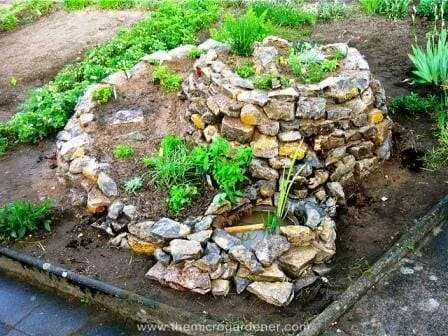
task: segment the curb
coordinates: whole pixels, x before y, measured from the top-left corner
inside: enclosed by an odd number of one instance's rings
[[[212,328],[221,322],[209,316],[191,313],[186,309],[176,308],[160,302],[156,297],[145,297],[135,293],[77,273],[5,247],[0,247],[0,270],[22,280],[26,281],[37,286],[55,290],[60,293],[71,297],[80,298],[88,297],[91,302],[107,309],[112,312],[117,314],[126,319],[131,319],[137,323],[162,325],[168,330],[179,331],[188,335],[225,335],[226,333],[212,329],[206,329],[207,325]],[[199,326],[198,329],[190,328],[182,328],[183,325],[193,326]],[[240,332],[236,332],[231,335],[246,335]]]
[[[448,218],[448,196],[445,196],[432,208],[422,217],[413,220],[413,225],[401,236],[400,240],[383,255],[370,269],[368,274],[364,274],[357,279],[355,283],[348,287],[346,291],[341,295],[339,299],[333,302],[321,313],[308,324],[306,329],[299,333],[297,336],[317,336],[343,315],[359,300],[365,295],[368,290],[382,279],[392,267],[422,240],[432,229],[440,224],[444,220]]]

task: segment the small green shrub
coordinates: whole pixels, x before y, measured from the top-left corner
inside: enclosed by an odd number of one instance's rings
[[[102,104],[106,104],[114,95],[114,91],[111,85],[102,85],[93,90],[92,95],[93,100],[97,103],[101,105]]]
[[[255,65],[254,63],[250,61],[245,61],[247,62],[244,62],[237,67],[236,71],[239,76],[243,78],[247,78],[253,76],[255,73]]]
[[[48,12],[49,12],[53,5],[53,0],[15,0],[10,4],[4,7],[0,7],[0,30],[8,31],[14,29],[19,25],[32,22]]]
[[[123,144],[119,144],[115,146],[113,150],[113,154],[115,158],[120,160],[129,158],[133,156],[134,156],[135,152],[134,148],[131,147],[131,146]]]
[[[343,3],[338,0],[321,0],[317,8],[317,16],[319,20],[325,21],[329,21],[341,19],[347,17],[348,13],[347,6]]]
[[[256,1],[251,5],[256,14],[260,16],[265,12],[267,13],[266,15],[272,23],[282,26],[297,27],[304,25],[313,25],[316,21],[316,12],[299,8],[293,5],[286,4],[261,1]]]
[[[395,19],[393,20],[405,18],[409,4],[409,0],[381,0],[380,13],[384,15],[390,19]]]
[[[137,177],[134,177],[125,182],[124,187],[125,191],[128,193],[136,195],[138,192],[138,191],[142,189],[144,185],[144,178],[140,176],[135,176]]]
[[[370,15],[376,14],[380,13],[382,2],[382,0],[360,0],[360,3],[365,14]]]
[[[280,75],[277,73],[265,73],[259,75],[254,78],[253,83],[255,88],[260,89],[266,90],[271,89],[276,87],[274,86],[289,87],[290,85],[289,80],[285,77]]]
[[[183,81],[182,76],[170,71],[166,65],[160,65],[154,70],[153,74],[153,78],[156,83],[160,84],[161,87],[167,91],[172,92],[179,90]]]
[[[97,6],[101,9],[126,9],[131,8],[135,5],[133,0],[97,0]]]
[[[91,1],[92,0],[64,0],[63,4],[64,8],[64,9],[71,10],[77,10],[82,9],[90,5]]]
[[[424,97],[419,95],[415,93],[411,93],[408,95],[395,97],[390,104],[390,109],[392,113],[397,113],[413,115],[432,112],[437,110],[439,103],[438,99],[434,96]]]
[[[425,17],[431,20],[434,20],[436,16],[440,19],[442,11],[444,18],[448,18],[448,1],[444,0],[420,0],[416,8],[416,14],[421,17]],[[441,10],[443,5],[443,11]]]
[[[436,111],[437,120],[438,142],[438,146],[426,153],[424,159],[426,167],[430,169],[437,169],[441,167],[445,167],[448,163],[448,115],[447,117],[448,100],[447,96],[444,96]]]
[[[221,30],[213,32],[212,34],[216,39],[227,42],[230,44],[232,51],[236,54],[243,56],[248,56],[252,55],[254,43],[261,40],[271,32],[273,28],[271,23],[266,20],[266,11],[260,15],[257,15],[253,9],[249,8],[244,15],[237,17],[229,14],[225,16],[223,25]]]
[[[49,231],[53,216],[53,208],[52,203],[48,200],[40,202],[33,202],[25,200],[19,200],[12,203],[6,204],[0,207],[0,234],[8,236],[14,239],[18,239],[22,238],[27,234],[31,233],[43,228]]]
[[[190,50],[188,54],[188,58],[192,60],[197,59],[203,54],[202,50],[196,47]]]
[[[169,208],[173,213],[177,214],[187,206],[191,203],[194,197],[198,195],[198,191],[197,187],[193,185],[186,184],[184,185],[175,185],[170,189],[168,198],[168,202]]]
[[[1,21],[1,29],[5,31],[8,31],[12,30],[17,27],[18,23],[18,21],[17,17],[13,14],[8,14],[4,15]]]

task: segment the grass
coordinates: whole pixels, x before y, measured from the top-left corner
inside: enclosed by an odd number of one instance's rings
[[[189,51],[188,55],[188,58],[192,60],[197,59],[201,56],[203,52],[199,48],[195,47]]]
[[[415,93],[411,93],[408,95],[395,97],[390,104],[389,107],[392,113],[414,115],[433,112],[437,110],[440,104],[439,100],[434,96],[429,96],[425,97]]]
[[[182,76],[175,73],[169,70],[169,68],[165,65],[159,65],[153,72],[153,78],[155,83],[159,84],[165,90],[170,92],[174,92],[179,90],[183,81]]]
[[[134,148],[128,145],[124,144],[119,144],[115,146],[113,150],[113,155],[115,159],[122,160],[127,159],[133,156],[134,156],[135,152]]]
[[[38,202],[33,202],[26,200],[18,200],[14,202],[0,206],[0,235],[6,236],[13,239],[21,239],[27,234],[43,229],[50,231],[50,226],[54,212],[52,204],[49,200]]]
[[[403,19],[406,15],[409,4],[409,0],[382,0],[381,2],[380,9],[380,13],[386,16],[387,18],[395,20],[399,19]]]
[[[378,14],[379,13],[381,8],[382,0],[360,0],[360,2],[363,12],[368,15]]]
[[[342,19],[348,16],[348,10],[346,5],[338,0],[321,0],[318,5],[317,10],[317,16],[319,20],[326,21],[330,21]]]
[[[64,0],[63,5],[64,9],[69,10],[77,10],[85,8],[89,6],[95,6],[103,10],[132,9],[130,8],[152,9],[156,9],[160,2],[156,0]]]
[[[255,64],[251,61],[246,61],[242,63],[237,67],[236,72],[239,76],[243,78],[247,78],[253,76],[255,73]]]
[[[64,0],[63,3],[63,5],[64,9],[69,10],[77,10],[85,8],[91,4],[91,0]]]
[[[103,43],[86,53],[82,61],[68,66],[61,70],[51,82],[39,88],[30,91],[19,112],[8,121],[0,123],[0,143],[4,152],[18,143],[35,143],[42,139],[53,135],[64,126],[72,113],[78,99],[89,85],[97,82],[116,71],[131,68],[144,55],[160,49],[171,49],[183,43],[194,43],[198,41],[196,35],[199,30],[209,26],[218,18],[218,8],[214,1],[208,0],[186,0],[181,3],[164,2],[149,16],[128,29],[123,29],[111,41]]]
[[[93,90],[92,95],[93,100],[100,105],[105,104],[114,96],[114,91],[111,85],[102,85]]]
[[[10,4],[0,9],[0,31],[10,31],[21,25],[32,22],[36,20],[43,15],[50,11],[53,6],[54,2],[53,0],[15,0]]]
[[[315,11],[308,10],[297,7],[293,5],[278,3],[271,3],[263,1],[255,1],[251,5],[255,13],[260,16],[265,12],[267,17],[272,23],[280,26],[293,27],[300,27],[304,25],[312,25],[316,22],[317,16]]]
[[[448,118],[447,114],[448,104],[448,98],[445,94],[436,112],[437,122],[437,134],[439,143],[437,147],[426,153],[424,159],[426,168],[432,169],[434,170],[439,168],[448,165]]]
[[[433,21],[437,16],[440,20],[441,17],[446,18],[448,17],[448,1],[444,0],[420,0],[416,8],[416,14],[421,17],[425,17]],[[443,11],[441,10],[443,6]]]

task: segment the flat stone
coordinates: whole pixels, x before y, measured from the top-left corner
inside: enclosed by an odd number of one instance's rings
[[[107,211],[108,207],[111,203],[110,199],[103,194],[98,188],[95,187],[91,189],[92,190],[88,193],[87,202],[87,210],[92,214],[98,215],[101,214],[105,213]]]
[[[281,226],[280,231],[287,239],[290,244],[294,246],[307,246],[311,244],[315,240],[316,236],[314,231],[312,231],[309,227],[300,225],[290,225],[286,226]]]
[[[229,255],[235,260],[242,264],[246,267],[253,273],[257,273],[261,271],[262,270],[262,266],[261,265],[256,258],[254,253],[242,245],[236,245],[238,246],[234,246],[229,249]]]
[[[318,119],[325,118],[326,99],[317,97],[300,97],[297,103],[296,117],[307,119]]]
[[[238,267],[238,263],[234,261],[230,260],[229,261],[222,264],[223,271],[221,277],[223,279],[230,279],[236,274]]]
[[[124,207],[124,206],[123,202],[119,200],[115,200],[110,206],[108,212],[108,217],[116,221],[121,214]]]
[[[241,121],[243,124],[251,126],[260,125],[267,122],[267,117],[261,109],[252,104],[246,104],[242,107],[240,117]]]
[[[295,113],[295,107],[294,102],[290,102],[278,99],[271,99],[264,107],[264,111],[268,117],[268,118],[276,120],[281,120],[290,121],[294,119]]]
[[[353,146],[349,147],[347,151],[351,154],[357,159],[355,160],[360,160],[365,158],[370,157],[373,155],[373,150],[374,146],[373,142],[369,141],[365,141]]]
[[[304,210],[306,218],[305,226],[307,226],[311,228],[315,228],[316,227],[321,223],[323,216],[323,210],[319,207],[318,206],[308,202],[304,204]]]
[[[72,174],[78,174],[82,173],[83,169],[88,165],[91,160],[95,160],[94,159],[88,156],[83,156],[73,160],[70,164],[69,168],[69,172]]]
[[[221,249],[216,244],[211,242],[207,242],[206,245],[205,255],[206,254],[215,254],[220,255],[221,251]]]
[[[250,145],[252,149],[253,153],[255,157],[268,158],[275,158],[278,154],[278,147],[279,145],[276,137],[269,136],[261,134],[257,134],[254,138]]]
[[[330,196],[334,197],[335,198],[337,203],[342,205],[345,204],[345,194],[342,185],[338,182],[328,182],[326,185],[327,190]]]
[[[159,50],[157,51],[152,53],[148,55],[143,56],[141,59],[141,60],[146,61],[152,64],[159,64],[165,61],[170,61],[172,60],[172,56],[169,53],[169,52],[163,50]]]
[[[144,132],[138,131],[133,131],[128,133],[120,135],[119,136],[118,138],[122,140],[139,141],[144,141],[148,140],[148,136],[143,133]]]
[[[201,270],[205,272],[212,273],[216,271],[220,265],[221,257],[219,254],[213,253],[207,253],[206,251],[206,255],[199,259],[194,262],[195,266],[199,268]]]
[[[195,113],[191,115],[190,119],[195,127],[202,130],[205,129],[205,123],[201,115],[197,113]]]
[[[149,221],[144,221],[136,223],[129,223],[128,226],[128,231],[134,236],[142,240],[157,244],[162,244],[164,240],[159,237],[155,236],[151,233],[152,228],[155,222],[153,221],[147,220]]]
[[[252,90],[248,91],[244,91],[240,92],[237,96],[237,100],[248,104],[255,104],[260,106],[264,106],[268,103],[269,99],[269,98],[266,92],[262,90]]]
[[[213,222],[215,217],[210,215],[206,216],[205,216],[194,224],[194,232],[199,232],[203,230],[208,230],[211,226]]]
[[[118,188],[116,182],[105,173],[101,171],[98,175],[97,184],[99,188],[105,195],[109,197],[113,197],[118,195]]]
[[[205,230],[190,234],[187,237],[187,239],[201,243],[203,243],[210,239],[211,236],[213,232],[213,230]]]
[[[278,134],[280,127],[280,125],[278,121],[268,121],[268,119],[266,117],[267,121],[257,126],[258,131],[263,134],[271,136],[274,136]]]
[[[80,115],[79,120],[81,126],[84,127],[88,126],[89,124],[95,120],[95,115],[92,113],[84,113]]]
[[[308,274],[296,279],[293,283],[293,289],[295,293],[299,292],[302,289],[311,285],[317,280],[319,279],[319,276],[318,276],[314,274]]]
[[[251,282],[249,279],[247,279],[236,276],[236,277],[233,278],[233,280],[237,294],[241,294],[247,287]]]
[[[275,157],[277,158],[273,158],[269,159],[269,165],[273,168],[277,170],[280,170],[291,167],[292,161],[290,158],[286,157]]]
[[[240,143],[247,143],[251,140],[254,133],[254,126],[249,126],[242,123],[239,118],[233,118],[226,116],[222,119],[221,131],[223,136],[225,136],[230,140],[236,141]]]
[[[255,178],[263,179],[268,180],[276,180],[279,178],[279,174],[277,170],[270,168],[268,164],[263,160],[257,159],[253,159],[251,163],[250,170],[250,174]]]
[[[309,189],[315,189],[324,184],[328,180],[329,176],[329,175],[328,171],[324,170],[316,170],[313,177],[309,179],[308,186]]]
[[[227,212],[231,210],[232,206],[230,202],[226,199],[225,200],[225,195],[221,193],[215,195],[211,203],[207,209],[205,213],[206,216],[211,215],[219,215]]]
[[[157,248],[154,252],[154,257],[158,262],[159,263],[165,266],[168,266],[171,260],[171,256],[169,254],[164,252],[161,248]]]
[[[278,56],[278,51],[275,47],[271,46],[267,46],[260,43],[256,43],[254,49],[253,53],[253,57],[256,68],[259,72],[272,72],[276,70],[276,64]]]
[[[188,45],[181,45],[175,48],[170,50],[168,53],[172,58],[172,59],[176,59],[183,58],[187,57],[191,50],[192,50],[196,47],[194,45],[190,45],[186,44]]]
[[[219,136],[219,131],[217,127],[213,125],[207,125],[203,131],[203,134],[207,142],[211,142]]]
[[[82,173],[84,177],[86,177],[88,180],[96,182],[98,178],[98,174],[100,173],[101,169],[102,166],[95,160],[97,159],[92,159],[87,161],[85,165],[83,165],[82,169]]]
[[[334,164],[338,162],[344,157],[347,155],[347,150],[346,152],[347,147],[346,146],[342,146],[333,149],[329,152],[325,161],[325,165],[328,166]]]
[[[241,240],[238,238],[228,233],[224,230],[220,229],[215,229],[213,233],[212,240],[221,248],[226,251],[233,247],[241,245]]]
[[[132,123],[136,123],[143,122],[144,120],[143,111],[139,109],[137,110],[121,110],[115,113],[114,119],[113,122],[114,125],[121,124]]]
[[[299,96],[298,92],[292,87],[288,87],[288,88],[278,90],[270,91],[268,93],[268,97],[271,98],[276,98],[290,100],[288,101],[294,100]]]
[[[293,287],[292,283],[286,282],[254,282],[247,286],[248,291],[256,295],[257,297],[266,302],[273,305],[282,307],[283,306],[287,306],[292,300],[294,296]]]
[[[129,234],[128,239],[128,244],[131,250],[134,252],[139,254],[152,255],[158,247],[156,244],[149,242],[141,240]]]
[[[243,106],[243,104],[234,100],[233,100],[222,94],[217,94],[207,98],[206,103],[208,108],[217,116],[221,114],[234,118],[239,118],[241,109]]]
[[[257,182],[257,184],[259,188],[259,194],[263,197],[271,197],[275,194],[276,188],[276,182],[272,180],[261,180]]]
[[[374,158],[367,158],[356,162],[355,169],[357,175],[362,178],[367,176],[373,172],[374,170],[378,168],[379,159],[376,157],[372,157]]]
[[[175,289],[183,291],[189,290],[201,294],[205,294],[211,291],[211,281],[209,275],[206,273],[201,272],[198,268],[192,265],[185,265],[185,267],[182,267],[174,265],[171,265],[166,268],[164,280],[169,286]]]
[[[82,133],[82,134],[72,138],[68,141],[64,143],[63,144],[59,152],[59,156],[60,154],[64,159],[66,161],[72,160],[72,156],[78,148],[84,148],[90,144],[91,140],[88,134],[86,133]]]
[[[212,295],[217,296],[227,296],[228,292],[229,294],[230,286],[230,282],[229,280],[221,279],[216,279],[211,282],[211,287]]]
[[[217,41],[213,39],[208,39],[202,43],[198,46],[198,49],[205,51],[207,51],[211,49],[214,49],[218,51],[226,51],[230,50],[230,48],[227,44]]]
[[[299,277],[310,263],[314,260],[318,252],[317,248],[310,246],[305,247],[294,247],[284,254],[279,258],[279,264],[282,269],[289,275],[295,278]]]
[[[268,266],[272,264],[278,257],[284,253],[289,250],[290,246],[289,242],[284,236],[278,235],[271,235],[266,237],[257,243],[254,248],[255,254],[256,256],[263,266]]]
[[[302,134],[306,137],[308,137],[318,135],[324,135],[330,133],[334,130],[335,126],[335,122],[331,120],[302,120],[300,124],[301,128],[300,129]]]
[[[175,263],[184,260],[192,259],[196,259],[200,257],[203,251],[201,245],[198,241],[187,240],[181,239],[175,239],[170,242],[170,249],[174,264]]]
[[[302,136],[300,132],[298,131],[287,131],[285,132],[280,132],[278,135],[278,139],[283,142],[288,142],[297,141],[302,139]]]
[[[336,163],[336,168],[330,177],[332,181],[340,181],[343,176],[352,173],[354,170],[356,163],[355,157],[351,155],[347,155],[340,161]]]
[[[334,106],[328,107],[328,105],[326,110],[327,112],[327,118],[330,119],[334,120],[347,119],[350,115],[352,112],[352,110],[350,108],[338,106]]]
[[[251,274],[249,275],[249,279],[253,281],[270,282],[281,282],[286,281],[287,278],[283,271],[281,271],[278,265],[279,264],[274,263],[269,266],[263,267],[263,270],[259,273],[255,274]]]
[[[300,142],[287,142],[285,143],[281,143],[279,146],[279,150],[278,152],[280,156],[283,156],[288,157],[292,159],[296,158],[298,160],[302,160],[305,156],[307,151],[307,147],[304,143]]]
[[[145,275],[145,277],[151,279],[151,280],[155,280],[162,284],[166,284],[164,279],[166,271],[166,265],[165,265],[160,262],[158,262],[151,267]]]
[[[167,239],[183,238],[187,236],[187,235],[191,233],[191,228],[188,226],[168,218],[161,218],[151,226],[150,233],[155,236],[160,238]]]
[[[128,219],[133,220],[137,217],[137,208],[133,205],[125,205],[123,208],[123,213]]]

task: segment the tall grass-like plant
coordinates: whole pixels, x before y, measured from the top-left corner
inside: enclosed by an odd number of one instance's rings
[[[256,1],[251,5],[253,9],[259,16],[265,12],[267,13],[267,16],[271,22],[277,25],[284,26],[292,27],[296,27],[304,25],[311,25],[315,23],[317,16],[315,11],[307,10],[300,8],[293,4],[289,4],[276,2]]]
[[[365,14],[370,15],[376,14],[380,12],[381,8],[382,0],[360,0],[360,3]]]
[[[226,14],[223,25],[221,30],[213,32],[212,35],[219,40],[229,43],[232,51],[236,54],[243,56],[248,56],[252,55],[255,42],[261,40],[269,34],[273,29],[272,24],[268,21],[266,19],[267,12],[266,11],[259,15],[251,8],[249,8],[244,15],[235,18],[233,15]]]
[[[409,0],[381,0],[380,13],[383,14],[390,19],[391,19],[395,20],[404,18],[406,15],[409,4]]]

